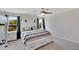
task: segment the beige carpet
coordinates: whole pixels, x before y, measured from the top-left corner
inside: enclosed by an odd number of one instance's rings
[[[0,50],[25,50],[25,48],[21,40],[17,40],[17,41],[10,42],[8,43],[8,47],[6,48],[4,48],[4,45],[2,45],[0,46]],[[48,44],[37,49],[38,50],[62,50],[63,48],[54,42],[52,42]]]
[[[52,43],[46,44],[46,45],[39,48],[36,50],[63,50],[65,48],[63,48],[54,42],[50,42]]]

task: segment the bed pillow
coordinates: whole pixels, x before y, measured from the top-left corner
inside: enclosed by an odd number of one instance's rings
[[[37,26],[33,26],[32,25],[31,30],[36,30],[37,28]]]
[[[29,27],[25,27],[24,26],[23,31],[30,31],[32,29]]]

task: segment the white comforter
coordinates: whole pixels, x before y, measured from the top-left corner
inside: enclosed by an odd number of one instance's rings
[[[26,38],[31,37],[38,35],[44,34],[48,32],[48,31],[40,29],[36,30],[26,31],[22,32],[21,38],[24,43],[25,41],[26,36],[28,37]]]

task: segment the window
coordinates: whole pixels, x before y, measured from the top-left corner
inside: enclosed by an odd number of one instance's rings
[[[11,16],[9,16],[8,19],[8,32],[15,31],[16,31],[16,30],[17,26],[16,28],[17,24],[17,17]]]
[[[5,17],[4,16],[0,16],[0,26],[5,26]]]

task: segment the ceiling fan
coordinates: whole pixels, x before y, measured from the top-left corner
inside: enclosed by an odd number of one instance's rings
[[[39,13],[44,14],[54,14],[52,12],[48,11],[50,9],[42,8],[41,7],[41,12]]]

